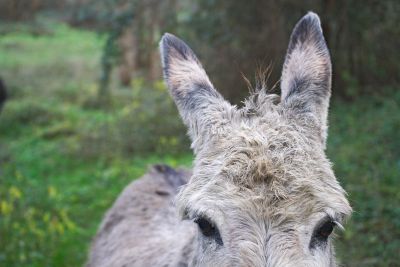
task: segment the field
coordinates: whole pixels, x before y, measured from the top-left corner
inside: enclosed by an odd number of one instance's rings
[[[7,25],[0,28],[0,74],[8,85],[10,97],[0,116],[0,266],[81,266],[85,261],[91,238],[94,234],[102,216],[124,186],[144,173],[151,164],[163,162],[175,166],[190,166],[192,158],[177,113],[168,97],[163,83],[159,82],[148,88],[139,80],[134,82],[130,88],[120,88],[113,83],[112,104],[109,108],[99,108],[97,101],[97,80],[100,72],[99,62],[103,38],[95,33],[73,29],[61,24],[42,22],[40,34],[32,26],[20,24]],[[400,88],[394,88],[390,96],[364,96],[350,102],[333,97],[330,118],[330,137],[327,151],[333,163],[336,174],[349,194],[349,199],[355,211],[344,232],[338,233],[337,244],[339,260],[346,266],[400,266],[400,185],[399,181],[400,165]]]

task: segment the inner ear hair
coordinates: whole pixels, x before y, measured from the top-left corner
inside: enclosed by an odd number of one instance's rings
[[[281,80],[281,101],[286,110],[293,114],[302,116],[306,113],[312,114],[316,119],[318,123],[318,130],[315,134],[319,135],[324,145],[326,140],[327,120],[327,116],[331,91],[331,80],[332,70],[330,56],[323,34],[319,17],[314,12],[308,12],[296,25],[291,36],[283,68]]]

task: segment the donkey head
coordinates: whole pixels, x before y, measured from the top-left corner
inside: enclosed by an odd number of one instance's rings
[[[198,234],[193,265],[202,266],[336,266],[331,238],[334,228],[341,228],[341,222],[352,212],[345,194],[335,177],[330,164],[324,153],[326,136],[327,116],[331,85],[331,66],[329,53],[322,32],[319,17],[313,13],[308,13],[294,28],[285,60],[281,81],[281,96],[268,94],[262,89],[246,99],[244,108],[239,109],[229,103],[216,91],[199,61],[191,49],[183,42],[171,34],[165,34],[160,44],[165,79],[183,120],[188,128],[196,158],[192,178],[178,195],[177,204],[183,218],[192,220],[198,224]]]

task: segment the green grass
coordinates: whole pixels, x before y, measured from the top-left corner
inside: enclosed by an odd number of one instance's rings
[[[0,73],[10,88],[10,99],[0,116],[0,266],[81,266],[85,261],[90,241],[104,213],[119,193],[129,182],[143,174],[150,164],[162,162],[176,166],[181,165],[190,166],[192,157],[187,150],[178,154],[182,149],[175,143],[188,143],[180,137],[175,138],[173,129],[167,130],[168,136],[164,138],[166,126],[177,129],[181,126],[166,119],[166,114],[178,120],[176,112],[168,113],[168,105],[160,112],[152,108],[154,114],[148,115],[144,108],[155,104],[148,100],[153,97],[165,98],[162,86],[155,86],[159,94],[141,93],[140,85],[133,85],[133,90],[118,89],[113,91],[113,108],[104,110],[93,108],[90,103],[96,100],[96,82],[100,71],[98,63],[103,39],[94,33],[72,29],[62,25],[45,22],[46,35],[32,35],[29,26],[14,27],[6,35],[0,35]],[[339,259],[347,266],[399,266],[400,258],[400,190],[399,185],[400,161],[400,106],[400,89],[391,98],[363,97],[351,103],[334,99],[331,110],[328,153],[334,164],[335,172],[349,194],[350,201],[355,211],[344,233],[340,234],[337,242]],[[141,157],[137,147],[152,152]],[[142,146],[152,139],[155,146]],[[138,99],[143,99],[143,103],[137,103]]]
[[[113,150],[114,143],[109,143],[108,139],[114,132],[113,128],[118,125],[133,104],[133,91],[124,92],[129,96],[118,97],[118,91],[115,97],[119,108],[103,110],[90,108],[90,102],[96,100],[96,82],[99,71],[98,61],[100,57],[102,38],[93,33],[75,30],[59,24],[45,25],[50,34],[38,36],[30,34],[29,26],[21,30],[10,32],[0,37],[0,64],[1,74],[10,89],[10,97],[0,117],[0,266],[81,266],[86,258],[88,248],[104,213],[127,184],[144,173],[150,165],[157,163],[166,163],[174,166],[183,165],[190,166],[192,157],[189,153],[177,156],[155,154],[142,157]]]
[[[344,263],[350,263],[349,266],[400,266],[400,176],[400,91],[398,90],[389,98],[371,97],[365,96],[352,103],[348,103],[338,100],[334,102],[331,114],[328,154],[333,162],[336,173],[349,195],[350,201],[354,209],[352,219],[347,226],[339,244],[339,251]]]

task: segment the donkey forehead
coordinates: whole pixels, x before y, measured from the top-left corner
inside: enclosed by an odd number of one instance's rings
[[[191,183],[189,183],[181,193],[178,199],[178,205],[181,211],[185,214],[203,214],[213,220],[219,225],[227,224],[233,226],[235,222],[244,222],[251,221],[255,225],[269,224],[282,226],[285,225],[289,227],[306,222],[311,223],[327,215],[340,221],[350,213],[351,209],[348,203],[342,188],[336,182],[331,182],[318,181],[313,183],[304,180],[295,182],[291,181],[286,186],[273,181],[269,183],[265,182],[256,185],[252,188],[242,185],[236,184],[222,178],[215,178],[203,183],[199,177],[193,177]]]
[[[272,181],[288,182],[291,180],[297,180],[306,177],[312,180],[313,176],[326,176],[333,177],[329,161],[325,157],[323,145],[316,140],[311,139],[293,123],[288,122],[277,113],[273,113],[268,116],[237,121],[228,127],[224,127],[223,134],[215,136],[198,156],[199,165],[209,167],[205,169],[213,173],[208,173],[208,176],[217,176],[231,181],[239,185],[246,185],[251,188],[255,184]]]
[[[269,217],[278,215],[282,212],[288,217],[291,209],[294,216],[303,215],[330,210],[334,212],[350,210],[343,190],[337,181],[331,169],[331,164],[325,157],[322,146],[316,142],[310,141],[291,125],[284,123],[267,123],[264,119],[263,123],[253,122],[234,127],[226,134],[214,140],[203,152],[199,153],[193,177],[187,187],[182,193],[183,198],[188,197],[187,203],[196,203],[196,210],[211,207],[215,209],[236,208],[253,211],[258,214],[263,214]],[[331,200],[328,204],[327,199]]]

